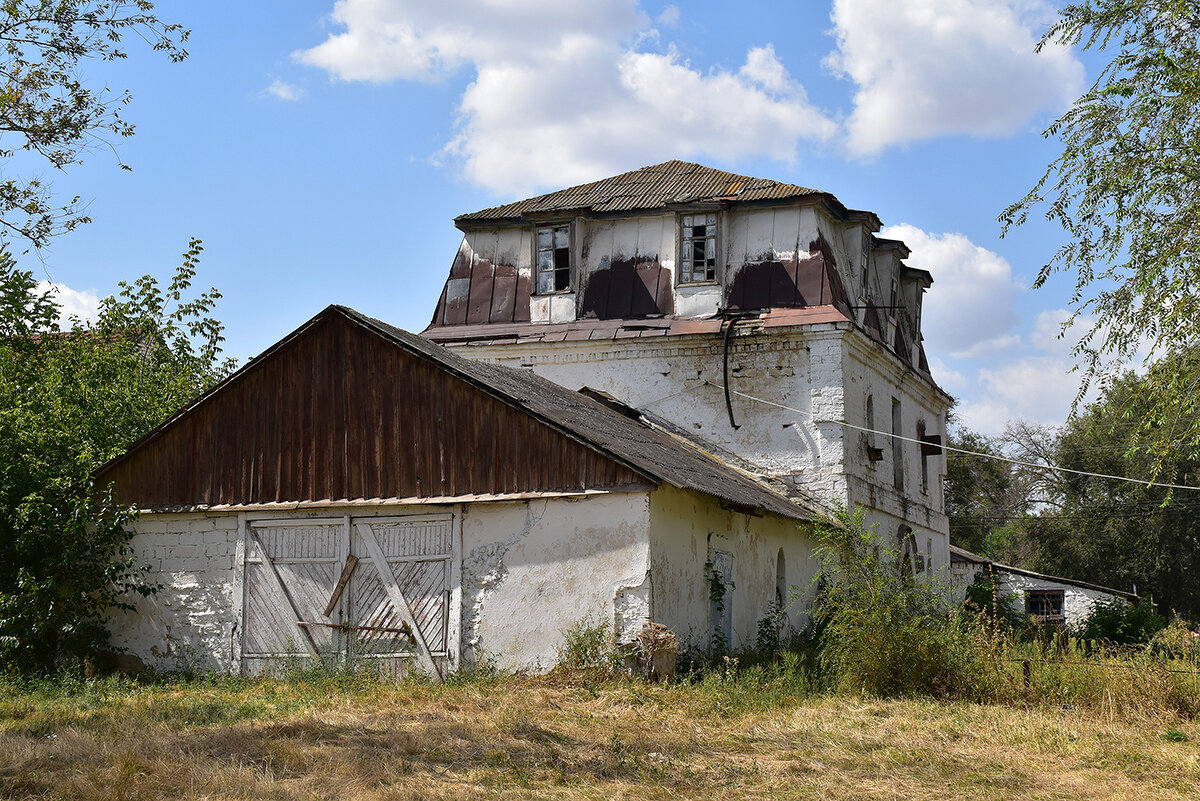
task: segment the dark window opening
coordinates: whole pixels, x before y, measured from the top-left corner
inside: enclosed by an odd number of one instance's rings
[[[716,279],[716,214],[693,214],[683,216],[681,222],[682,237],[681,248],[680,283],[711,281]]]
[[[537,294],[546,294],[570,289],[570,258],[569,229],[568,225],[550,227],[537,229]]]
[[[904,466],[903,462],[904,456],[903,442],[901,438],[902,434],[902,423],[901,404],[898,399],[892,397],[892,444],[893,476],[894,488],[903,493],[904,487]]]
[[[920,456],[921,476],[921,493],[928,493],[929,477],[929,457],[926,453],[924,447],[922,447]],[[924,443],[926,439],[926,424],[924,420],[920,420],[917,425],[917,440]]]
[[[1032,590],[1026,592],[1025,603],[1026,612],[1044,623],[1055,623],[1064,621],[1064,590]]]

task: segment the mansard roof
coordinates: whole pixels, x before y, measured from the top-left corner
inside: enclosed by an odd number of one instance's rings
[[[596,181],[455,217],[455,224],[460,228],[516,222],[559,214],[589,214],[610,215],[669,209],[707,203],[743,203],[800,200],[827,203],[840,216],[860,216],[879,224],[871,212],[849,211],[831,194],[802,186],[732,173],[685,161],[671,160]]]

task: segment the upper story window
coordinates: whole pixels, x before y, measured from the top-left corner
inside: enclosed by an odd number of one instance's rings
[[[542,295],[570,289],[570,228],[568,224],[538,228],[536,232],[537,252],[537,293]]]
[[[681,251],[680,282],[685,283],[712,281],[716,279],[716,232],[717,226],[715,213],[683,215],[681,219]]]

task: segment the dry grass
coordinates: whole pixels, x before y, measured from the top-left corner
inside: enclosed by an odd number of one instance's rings
[[[600,798],[1025,799],[1195,799],[1200,785],[1200,726],[1193,720],[1151,715],[1121,718],[1092,711],[822,697],[806,699],[715,682],[668,687],[618,682],[567,682],[550,678],[507,678],[453,686],[387,685],[350,681],[221,681],[140,686],[118,682],[92,683],[73,688],[0,686],[0,797],[85,799],[255,799]]]

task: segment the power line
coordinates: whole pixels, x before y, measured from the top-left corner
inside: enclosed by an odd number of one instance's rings
[[[1090,472],[1053,465],[1040,464],[987,453],[978,452],[947,445],[939,446],[947,451],[986,458],[1026,467],[1118,481],[1122,481],[1147,486],[1184,490],[1200,491],[1200,486],[1170,484],[1121,476]],[[843,420],[818,420],[809,412],[753,396],[730,388],[731,393],[750,400],[806,416],[815,424],[835,424],[861,431],[921,445],[928,444],[918,439],[856,425]],[[705,383],[717,388],[724,390],[724,386],[705,379]]]

